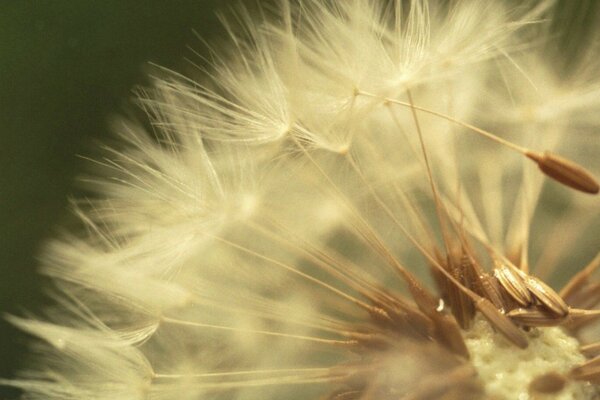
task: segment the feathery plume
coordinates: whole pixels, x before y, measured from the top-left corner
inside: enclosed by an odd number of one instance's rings
[[[82,227],[48,243],[43,271],[54,279],[61,293],[44,320],[10,317],[17,326],[37,337],[36,361],[16,379],[0,382],[24,389],[31,399],[320,399],[327,400],[526,399],[544,395],[559,399],[594,399],[600,394],[597,331],[600,258],[578,242],[598,220],[596,171],[600,102],[597,44],[573,64],[570,75],[552,65],[557,54],[543,50],[553,39],[546,31],[552,0],[521,3],[336,0],[287,2],[256,17],[241,9],[235,23],[225,21],[230,38],[230,49],[214,50],[212,67],[200,80],[162,70],[153,87],[140,92],[140,101],[153,130],[124,119],[117,124],[123,147],[105,149],[105,157],[93,160],[100,172],[82,179],[92,195],[72,203]],[[557,199],[561,217],[537,206]],[[592,261],[582,269],[576,263]]]

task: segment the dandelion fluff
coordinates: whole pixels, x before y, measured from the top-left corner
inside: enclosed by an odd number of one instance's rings
[[[586,228],[598,222],[597,198],[558,185],[551,177],[572,187],[584,177],[592,193],[598,166],[584,154],[597,146],[598,84],[594,46],[574,63],[577,72],[567,77],[552,67],[553,58],[539,44],[555,39],[546,32],[553,1],[522,3],[338,0],[329,2],[284,2],[255,16],[241,9],[235,18],[224,18],[230,46],[212,50],[212,65],[195,78],[160,69],[151,88],[140,90],[139,104],[148,116],[151,133],[141,124],[121,119],[115,124],[121,145],[104,148],[103,156],[90,158],[98,170],[82,179],[91,196],[72,202],[81,226],[48,243],[42,269],[58,283],[58,304],[39,318],[10,318],[18,327],[38,338],[35,362],[16,379],[2,383],[22,388],[31,399],[316,399],[339,400],[533,398],[541,394],[563,399],[592,399],[598,396],[597,344],[598,264]],[[543,172],[535,165],[548,150],[569,160],[553,156],[554,170]],[[560,202],[562,218],[545,210],[548,201]]]

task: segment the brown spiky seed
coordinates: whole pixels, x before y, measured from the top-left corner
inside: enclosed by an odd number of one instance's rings
[[[533,276],[527,276],[525,283],[532,294],[538,299],[540,303],[550,311],[558,316],[566,316],[569,311],[569,307],[561,297],[549,286],[539,279]]]
[[[556,314],[550,313],[543,309],[537,308],[517,308],[507,313],[508,317],[515,322],[520,325],[536,327],[548,327],[560,325],[561,323],[565,321],[565,316],[557,316]]]
[[[523,278],[509,267],[505,265],[500,265],[493,271],[500,284],[513,300],[514,299],[520,306],[527,307],[533,303],[533,298]]]
[[[559,293],[562,298],[569,301],[569,298],[581,290],[588,282],[590,277],[600,266],[600,251],[591,262],[584,268],[572,277]]]
[[[507,304],[504,299],[501,291],[502,287],[499,282],[497,278],[486,273],[484,273],[480,276],[480,280],[483,291],[482,295],[489,299],[496,307],[498,309],[503,311],[507,308]]]
[[[536,162],[541,171],[549,177],[563,184],[572,188],[586,193],[597,194],[600,190],[600,185],[597,180],[593,177],[591,173],[581,166],[571,161],[550,152],[538,153],[529,151],[524,154],[529,158]]]
[[[503,336],[518,347],[523,349],[528,347],[528,341],[526,336],[522,330],[518,327],[505,315],[500,312],[490,301],[485,298],[480,298],[475,304],[477,308],[491,325],[497,329]]]
[[[599,355],[600,355],[600,342],[594,342],[596,343],[587,344],[583,346],[580,347],[580,351],[584,356],[589,357],[595,357]]]
[[[552,394],[557,393],[563,390],[567,383],[567,378],[563,375],[557,372],[551,372],[539,376],[533,379],[530,384],[529,387],[530,392],[534,393],[547,394]]]
[[[584,381],[588,381],[594,383],[600,383],[600,356],[587,361],[583,364],[572,369],[569,373],[569,375],[572,379]]]

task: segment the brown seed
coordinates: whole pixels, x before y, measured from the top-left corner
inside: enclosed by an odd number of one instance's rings
[[[482,268],[475,259],[468,254],[466,250],[463,250],[463,253],[460,259],[460,267],[464,274],[469,288],[480,294],[484,292],[483,291],[481,280],[481,276],[484,272]]]
[[[461,328],[466,329],[470,328],[475,311],[472,299],[452,283],[448,281],[447,288],[447,299],[453,314]],[[458,282],[470,288],[471,283],[466,276],[466,272],[463,268],[463,264],[456,260],[456,258],[448,257],[446,265],[447,269]]]
[[[595,383],[600,383],[600,357],[596,357],[572,369],[569,374],[570,377],[576,380],[580,380],[587,381]]]
[[[539,308],[520,308],[509,311],[506,315],[515,322],[520,325],[536,327],[546,327],[557,326],[564,322],[565,318],[564,316],[558,316]]]
[[[526,285],[532,294],[550,311],[559,316],[566,316],[569,311],[569,307],[559,295],[551,288],[539,279],[533,276],[528,276],[525,280]]]
[[[500,312],[490,301],[485,298],[481,298],[476,303],[477,308],[489,322],[493,326],[504,336],[511,342],[518,347],[523,349],[528,347],[528,341],[526,336],[521,329],[516,326],[508,317]]]
[[[520,305],[524,307],[527,307],[533,303],[533,298],[522,277],[518,275],[518,273],[514,271],[509,267],[505,265],[501,265],[494,269],[494,273],[500,284],[510,296],[513,299]]]
[[[450,315],[439,313],[437,317],[433,318],[435,329],[435,335],[439,341],[443,344],[452,352],[466,359],[470,358],[469,352],[460,330],[460,328],[455,319]]]
[[[597,180],[593,177],[591,173],[581,166],[569,160],[547,151],[542,154],[528,151],[524,154],[529,158],[536,162],[541,171],[549,177],[563,184],[572,188],[586,193],[597,194],[600,190],[600,186]]]
[[[355,332],[345,332],[344,335],[345,336],[353,341],[360,349],[379,350],[384,350],[389,348],[393,346],[391,338],[384,334],[375,332],[371,333]]]
[[[589,283],[581,288],[575,293],[569,297],[570,302],[575,307],[583,309],[591,309],[595,308],[600,301],[600,282],[595,281]]]
[[[483,273],[480,277],[480,281],[484,292],[483,295],[491,301],[497,309],[502,310],[507,309],[507,304],[505,301],[501,292],[501,286],[497,278],[486,273]]]
[[[600,267],[600,251],[593,260],[584,268],[572,277],[569,281],[563,288],[560,292],[560,296],[568,301],[570,297],[580,291],[584,285],[588,282],[589,278],[594,272],[594,271]]]
[[[580,351],[584,356],[589,357],[595,357],[599,355],[600,355],[600,342],[597,342],[589,344],[580,347]]]
[[[429,336],[433,330],[433,324],[430,318],[420,311],[413,305],[409,303],[400,297],[394,299],[380,298],[375,301],[375,305],[370,312],[370,316],[375,324],[386,329],[397,329],[410,335],[415,335],[418,337],[425,336]]]
[[[546,394],[550,394],[557,393],[563,390],[567,382],[567,378],[563,375],[556,372],[551,372],[539,376],[535,378],[532,381],[529,386],[529,391],[535,393]]]
[[[569,375],[570,378],[579,381],[585,381],[593,383],[598,384],[600,383],[600,366],[595,368],[590,368],[582,370],[571,371]]]
[[[600,310],[590,310],[571,308],[569,312],[566,328],[573,332],[583,328],[588,325],[597,322],[598,318],[600,318]]]
[[[419,309],[425,314],[429,316],[434,313],[437,313],[436,309],[439,303],[438,299],[430,293],[430,291],[423,286],[414,276],[406,271],[403,271],[404,273],[403,277],[406,283],[414,301]]]

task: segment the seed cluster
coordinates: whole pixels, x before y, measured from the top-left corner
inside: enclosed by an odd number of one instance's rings
[[[583,222],[596,221],[599,183],[589,170],[597,171],[596,136],[600,126],[600,40],[568,64],[578,67],[566,72],[557,64],[565,55],[548,48],[556,39],[548,33],[556,1],[281,0],[255,14],[243,8],[225,22],[230,46],[219,46],[204,60],[200,79],[157,68],[151,88],[141,90],[138,100],[149,123],[123,118],[115,123],[122,143],[95,158],[93,175],[83,177],[87,195],[72,202],[78,224],[49,242],[42,255],[43,270],[58,288],[57,305],[48,308],[44,319],[11,317],[16,326],[37,337],[35,354],[41,356],[16,378],[0,382],[23,389],[31,399],[88,400],[307,400],[508,400],[560,396],[600,385],[600,345],[595,331],[600,315],[599,255],[560,289],[550,286],[553,273],[578,268],[594,256]],[[548,213],[547,201],[559,202],[560,213]]]
[[[439,299],[403,267],[398,265],[398,272],[406,281],[413,299],[408,299],[397,293],[382,292],[375,294],[371,313],[372,323],[368,329],[347,334],[352,351],[360,356],[360,363],[345,366],[339,370],[342,389],[330,395],[330,399],[341,400],[373,398],[390,399],[420,399],[448,398],[465,399],[481,396],[490,381],[487,376],[482,376],[478,365],[483,364],[486,352],[481,350],[481,342],[490,341],[496,346],[499,334],[508,343],[500,346],[508,354],[529,354],[526,349],[534,342],[535,356],[543,360],[552,349],[548,349],[539,354],[540,342],[545,343],[547,337],[562,337],[570,344],[555,354],[560,370],[538,369],[527,376],[530,392],[561,393],[570,381],[594,383],[600,381],[600,358],[587,360],[577,349],[576,340],[558,328],[545,331],[548,327],[561,326],[573,335],[588,324],[596,321],[600,313],[575,307],[584,305],[581,292],[574,290],[591,290],[588,278],[600,264],[599,256],[566,285],[563,294],[570,300],[573,307],[568,306],[561,296],[544,282],[515,265],[505,257],[492,253],[494,267],[488,272],[475,257],[473,250],[464,236],[447,257],[440,256],[432,263],[431,270],[438,287]],[[424,354],[436,354],[429,368],[431,378],[405,393],[397,377],[386,379],[380,375],[383,369],[388,374],[395,369],[385,365],[389,357],[403,360],[410,356],[396,357],[404,352],[415,352],[422,359]],[[508,362],[505,357],[498,357],[498,363],[509,366],[519,358]],[[587,345],[587,355],[597,354],[596,350],[599,346]],[[502,391],[509,394],[511,385],[504,385]],[[511,345],[522,351],[509,350]],[[590,299],[589,304],[597,299]]]
[[[471,329],[465,332],[465,340],[472,356],[470,362],[474,365],[481,380],[485,385],[488,398],[511,400],[515,399],[582,400],[593,399],[600,394],[590,383],[569,380],[566,376],[573,367],[584,362],[586,358],[579,352],[579,342],[560,328],[531,329],[528,333],[529,347],[523,350],[515,349],[513,345],[500,335],[482,318],[477,318]]]

